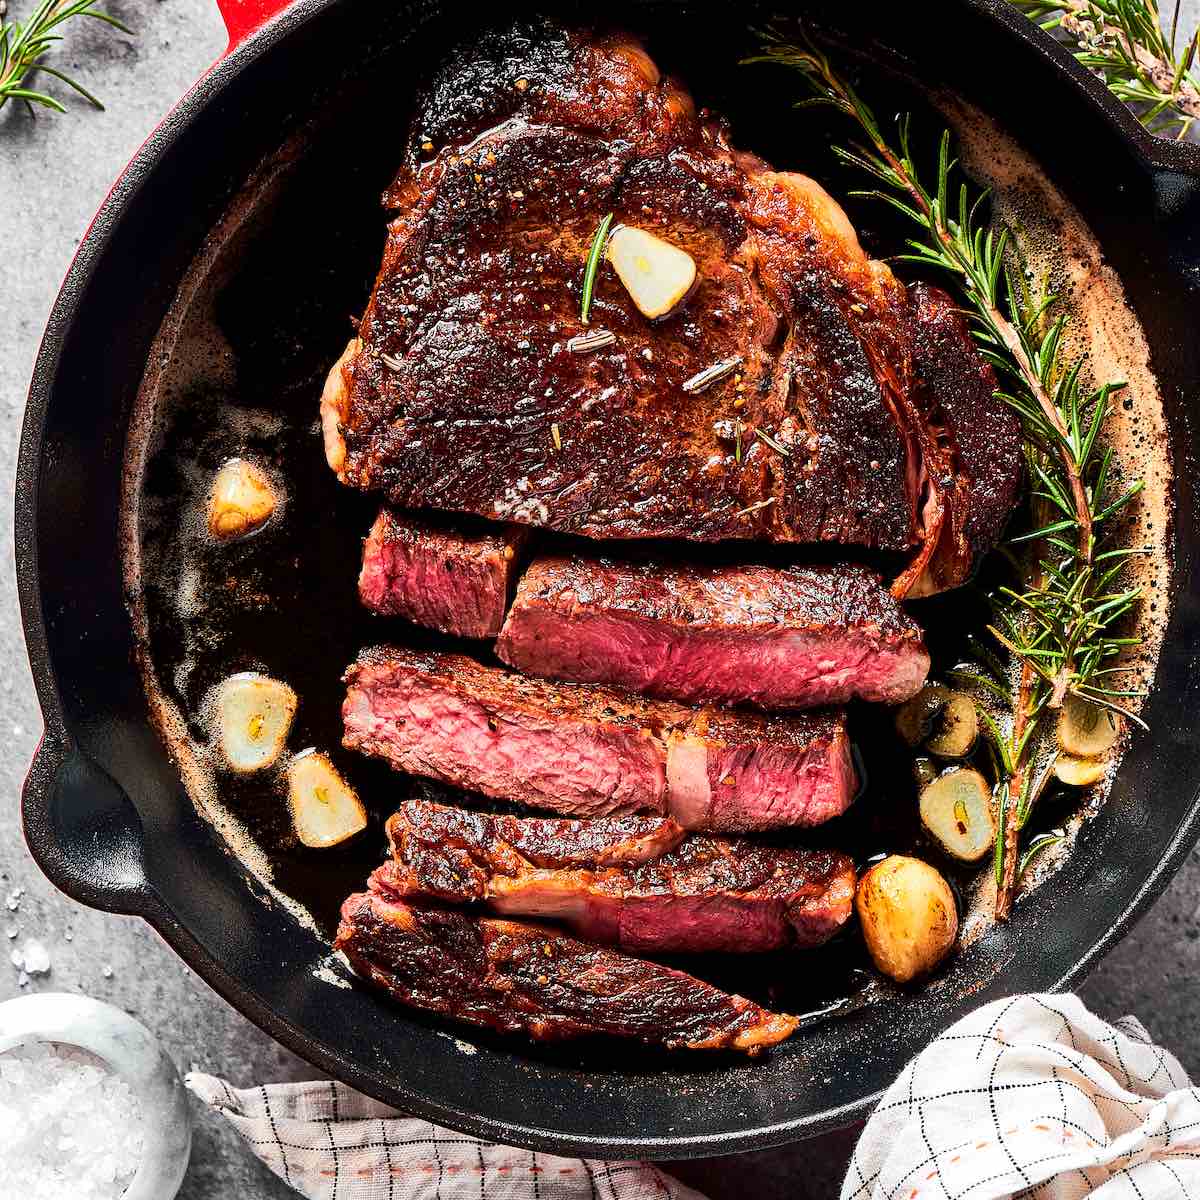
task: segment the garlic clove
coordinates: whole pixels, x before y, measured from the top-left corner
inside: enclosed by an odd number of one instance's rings
[[[231,676],[223,681],[217,692],[215,703],[217,732],[220,749],[225,762],[232,770],[242,773],[257,771],[270,766],[278,759],[288,736],[298,703],[296,693],[285,683],[258,673],[247,672]]]
[[[328,848],[339,844],[361,831],[367,825],[367,814],[355,791],[342,778],[326,755],[314,749],[308,749],[293,757],[287,767],[289,801],[294,827],[299,840],[306,846],[313,848]]]
[[[1067,697],[1060,712],[1058,724],[1058,738],[1061,748],[1070,755],[1083,758],[1095,758],[1107,753],[1115,744],[1120,731],[1117,720],[1112,711],[1102,706],[1072,695]]]
[[[1074,787],[1085,787],[1099,782],[1105,775],[1108,764],[1102,760],[1078,759],[1059,754],[1054,763],[1054,774],[1061,783]]]
[[[978,861],[992,851],[996,833],[996,824],[992,809],[992,792],[983,777],[972,768],[955,768],[940,775],[922,789],[919,800],[919,815],[924,827],[950,856],[965,862]]]
[[[213,537],[225,541],[232,540],[250,533],[261,527],[273,515],[276,505],[276,497],[266,474],[254,464],[246,460],[235,458],[225,463],[217,474],[209,497],[208,514],[208,528]]]
[[[687,252],[647,231],[633,226],[620,226],[610,235],[606,255],[639,311],[652,320],[668,313],[684,299],[694,285],[697,275],[696,263]]]

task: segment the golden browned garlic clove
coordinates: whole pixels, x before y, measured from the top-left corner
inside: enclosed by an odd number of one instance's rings
[[[866,945],[875,964],[881,972],[898,982],[906,982],[931,971],[944,959],[954,945],[958,931],[957,907],[950,886],[938,871],[920,860],[908,856],[892,855],[869,869],[859,882],[856,898],[856,908]]]
[[[975,744],[978,732],[978,717],[975,702],[963,693],[952,691],[947,696],[945,705],[934,719],[932,735],[925,741],[925,748],[931,753],[943,759],[959,759],[969,754]]]
[[[1064,784],[1074,787],[1085,787],[1097,783],[1103,778],[1108,765],[1102,760],[1078,759],[1059,754],[1054,763],[1054,776]]]
[[[630,226],[619,226],[610,236],[606,250],[607,257],[637,308],[644,316],[653,319],[666,315],[686,297],[695,283],[697,272],[696,263],[686,251],[645,230]]]
[[[367,825],[367,814],[355,791],[345,782],[325,754],[310,748],[293,757],[287,768],[289,804],[296,833],[303,845],[313,848],[328,848],[339,844],[361,831]]]
[[[254,671],[232,675],[220,684],[215,699],[217,738],[222,757],[231,770],[241,773],[257,771],[270,766],[277,760],[285,744],[298,703],[296,693],[285,683]]]
[[[266,474],[256,465],[246,460],[235,458],[225,463],[216,476],[210,493],[208,509],[208,527],[211,535],[220,540],[232,540],[250,533],[264,525],[274,513],[276,506],[276,497]]]
[[[1058,726],[1058,738],[1061,748],[1070,755],[1083,758],[1095,758],[1107,753],[1116,742],[1119,732],[1117,718],[1111,710],[1075,696],[1067,696],[1059,715]]]
[[[918,747],[933,733],[936,720],[948,702],[950,690],[941,684],[925,684],[918,693],[899,707],[896,711],[894,719],[896,730],[909,746]]]

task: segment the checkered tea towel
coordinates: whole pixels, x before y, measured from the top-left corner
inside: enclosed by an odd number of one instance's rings
[[[842,1200],[990,1200],[1019,1196],[1040,1200],[1075,1200],[1085,1196],[1111,1200],[1200,1200],[1200,1094],[1171,1055],[1151,1042],[1140,1022],[1130,1016],[1111,1026],[1088,1011],[1076,996],[1022,995],[991,1003],[958,1022],[909,1063],[872,1114],[857,1145],[842,1192]]]
[[[333,1081],[272,1085],[240,1090],[211,1075],[192,1073],[185,1079],[190,1090],[231,1122],[260,1160],[309,1200],[581,1200],[704,1200],[698,1194],[647,1163],[569,1159],[491,1144],[409,1117]]]
[[[1200,1097],[1173,1056],[1151,1043],[1143,1027],[1131,1017],[1110,1026],[1089,1012],[1075,996],[1027,995],[991,1003],[954,1025],[909,1064],[870,1117],[855,1151],[841,1200],[998,1200],[1016,1196],[1052,1200],[1097,1196],[1107,1200],[1200,1200]],[[403,1116],[336,1083],[278,1085],[241,1091],[212,1076],[193,1073],[187,1081],[193,1091],[229,1119],[261,1159],[306,1197],[348,1200],[535,1200],[703,1200],[697,1194],[648,1164],[571,1160],[492,1145]]]

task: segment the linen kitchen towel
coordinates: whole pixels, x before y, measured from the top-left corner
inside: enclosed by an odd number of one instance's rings
[[[842,1200],[998,1200],[1017,1196],[1043,1200],[1189,1200],[1200,1200],[1200,1095],[1172,1055],[1155,1045],[1133,1017],[1111,1025],[1091,1014],[1075,996],[1023,995],[988,1004],[950,1028],[911,1062],[884,1096],[863,1131],[843,1187]],[[457,1200],[482,1196],[499,1200],[703,1200],[696,1193],[649,1164],[565,1159],[489,1144],[402,1115],[335,1082],[292,1084],[238,1090],[209,1075],[191,1074],[188,1087],[231,1121],[259,1157],[302,1194],[315,1200]]]
[[[313,1200],[403,1200],[586,1200],[704,1200],[698,1194],[647,1163],[569,1159],[487,1143],[399,1113],[334,1081],[262,1086],[242,1091],[211,1075],[192,1073],[186,1077],[187,1087],[232,1123],[258,1157],[300,1194]]]
[[[990,1200],[1019,1196],[1039,1200],[1075,1200],[1085,1196],[1108,1200],[1200,1200],[1200,1096],[1174,1057],[1151,1042],[1144,1028],[1130,1016],[1111,1026],[1094,1015],[1073,995],[1021,995],[988,1004],[951,1027],[908,1065],[877,1106],[860,1137],[842,1192],[842,1200]]]

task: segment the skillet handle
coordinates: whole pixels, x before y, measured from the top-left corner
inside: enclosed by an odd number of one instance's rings
[[[22,812],[24,832],[31,855],[51,882],[69,896],[87,906],[121,914],[146,916],[161,907],[145,873],[142,822],[131,800],[120,786],[72,742],[46,734],[38,747],[22,790]]]
[[[229,40],[226,54],[231,52],[270,21],[289,8],[293,0],[217,0],[217,4],[228,30]]]

